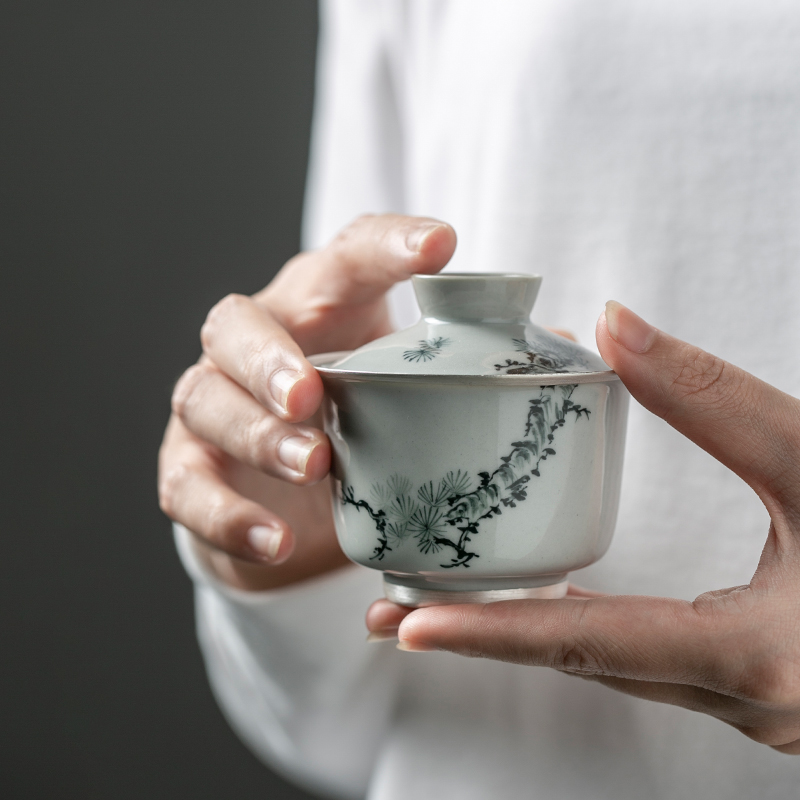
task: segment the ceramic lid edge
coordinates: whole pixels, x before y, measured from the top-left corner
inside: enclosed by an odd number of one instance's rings
[[[340,369],[331,366],[346,357],[351,351],[329,352],[308,357],[309,362],[325,377],[357,382],[376,381],[406,383],[456,383],[476,385],[502,384],[507,386],[552,385],[607,382],[620,380],[618,375],[612,370],[588,372],[556,373],[544,373],[520,375],[497,374],[491,375],[472,375],[401,373],[387,373]]]

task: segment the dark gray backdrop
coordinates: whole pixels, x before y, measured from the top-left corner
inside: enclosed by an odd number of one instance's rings
[[[156,507],[155,456],[168,412],[171,384],[199,353],[197,333],[208,307],[229,291],[255,292],[297,248],[311,110],[316,20],[313,0],[147,1],[73,2],[4,3],[0,16],[0,114],[4,149],[0,163],[0,325],[2,334],[0,384],[0,794],[5,798],[137,798],[305,798],[261,766],[231,734],[210,696],[194,637],[191,587],[174,554],[168,523]]]

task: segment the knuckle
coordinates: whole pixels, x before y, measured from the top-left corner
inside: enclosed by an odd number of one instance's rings
[[[578,639],[574,638],[561,644],[558,649],[554,652],[551,666],[556,669],[570,673],[590,675],[605,674],[607,671],[595,653]]]
[[[672,379],[672,389],[682,396],[705,395],[720,383],[724,383],[728,376],[727,364],[723,359],[703,351],[691,348],[686,354],[678,374]]]
[[[786,620],[783,609],[764,607],[748,585],[699,595],[691,606],[701,615],[705,634],[701,640],[704,657],[704,684],[706,688],[739,699],[764,718],[774,728],[776,718],[800,711],[800,632],[792,619]]]
[[[589,604],[583,603],[579,608],[577,616],[573,621],[575,633],[563,639],[552,653],[550,666],[558,670],[576,674],[589,675],[611,674],[602,655],[602,642],[586,632],[591,630],[592,619]]]
[[[183,373],[174,388],[171,400],[171,407],[173,411],[180,419],[185,420],[187,412],[192,400],[196,395],[199,387],[204,381],[207,376],[207,370],[201,365],[195,364]]]
[[[363,235],[364,231],[372,226],[376,215],[367,213],[359,216],[338,232],[331,242],[330,246],[333,250],[341,252],[347,252],[358,238]]]
[[[275,342],[271,339],[266,339],[260,342],[252,342],[241,354],[241,368],[248,386],[253,390],[258,391],[258,388],[269,384],[275,372],[279,371],[280,367],[274,366],[269,363],[274,353]]]
[[[771,630],[754,637],[747,649],[751,652],[744,659],[737,674],[728,674],[726,682],[739,694],[757,706],[777,712],[785,712],[791,709],[800,709],[800,663],[792,656],[791,651],[776,652],[774,640],[776,631]]]
[[[270,471],[273,467],[273,459],[275,455],[276,442],[274,442],[272,421],[266,417],[245,427],[242,432],[243,440],[242,444],[245,457],[250,464],[263,471]]]
[[[176,509],[175,499],[178,493],[179,489],[185,481],[187,472],[185,465],[178,465],[166,470],[160,475],[158,483],[158,490],[159,506],[162,512],[172,519],[175,519]]]
[[[267,304],[272,311],[272,306],[288,299],[285,295],[281,288],[283,284],[282,279],[288,275],[292,275],[299,272],[301,273],[312,265],[317,255],[317,251],[313,250],[305,250],[296,254],[286,261],[276,277],[269,285],[264,293],[260,293],[256,298],[267,298]]]
[[[366,228],[371,227],[377,215],[373,213],[364,213],[355,218],[343,231],[345,233],[349,231],[350,233],[359,232]]]
[[[204,349],[208,349],[213,343],[215,335],[220,328],[231,316],[235,316],[250,300],[244,296],[236,293],[232,293],[225,296],[210,309],[201,328],[200,337]]]
[[[211,498],[206,509],[205,536],[216,546],[227,551],[235,551],[234,542],[237,519],[234,509],[221,498]]]
[[[774,707],[785,708],[800,705],[800,670],[797,665],[782,658],[762,657],[757,663],[748,669],[749,674],[746,683],[746,688],[749,694],[755,701]]]

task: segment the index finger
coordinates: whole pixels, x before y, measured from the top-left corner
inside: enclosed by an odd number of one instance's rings
[[[389,332],[384,294],[393,284],[419,272],[436,272],[449,260],[455,246],[455,233],[449,225],[427,218],[384,215],[362,217],[346,229],[322,251],[301,253],[287,264],[265,290],[250,298],[232,293],[212,308],[200,334],[205,353],[219,368],[282,419],[293,422],[304,421],[315,412],[323,396],[322,382],[304,354],[350,349]]]
[[[764,498],[768,495],[781,498],[785,507],[792,498],[799,503],[800,471],[800,401],[722,359],[656,329],[621,304],[611,301],[597,324],[597,343],[604,360],[617,372],[631,393],[643,406],[663,419],[739,475]]]
[[[306,353],[349,349],[364,343],[369,335],[378,336],[390,331],[380,329],[380,315],[386,316],[382,306],[378,315],[363,314],[366,307],[375,308],[394,284],[409,279],[413,274],[437,272],[451,259],[456,245],[456,235],[452,227],[436,219],[384,214],[362,216],[342,231],[322,250],[302,253],[290,260],[266,288],[255,296],[256,301],[268,308],[302,345]],[[351,313],[357,307],[358,315]]]

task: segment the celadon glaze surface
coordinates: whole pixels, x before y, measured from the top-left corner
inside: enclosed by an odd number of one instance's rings
[[[499,392],[493,387],[446,385],[423,388],[388,382],[343,382],[329,391],[327,429],[334,448],[335,522],[343,550],[358,564],[402,575],[419,575],[430,588],[449,588],[467,591],[486,588],[486,577],[499,588],[534,585],[559,582],[567,572],[589,564],[601,557],[610,544],[616,517],[621,471],[626,404],[625,391],[620,382],[551,386],[524,386]],[[555,408],[546,420],[543,438],[526,429],[532,401],[543,400]],[[572,407],[562,416],[565,393]],[[531,442],[527,447],[515,446],[516,442]]]
[[[599,356],[581,346],[530,322],[530,316],[541,281],[538,276],[493,274],[479,275],[446,274],[414,276],[412,280],[423,316],[417,324],[374,341],[330,365],[341,370],[409,375],[473,375],[573,373],[589,373],[609,370]]]
[[[619,380],[596,355],[527,321],[541,279],[493,274],[489,276],[427,276],[415,282],[424,317],[416,326],[372,343],[354,353],[314,357],[326,388],[326,429],[333,446],[334,519],[341,546],[352,561],[384,571],[388,596],[412,604],[453,601],[498,599],[504,593],[562,584],[568,572],[596,561],[609,547],[615,524],[621,476],[628,394]]]

